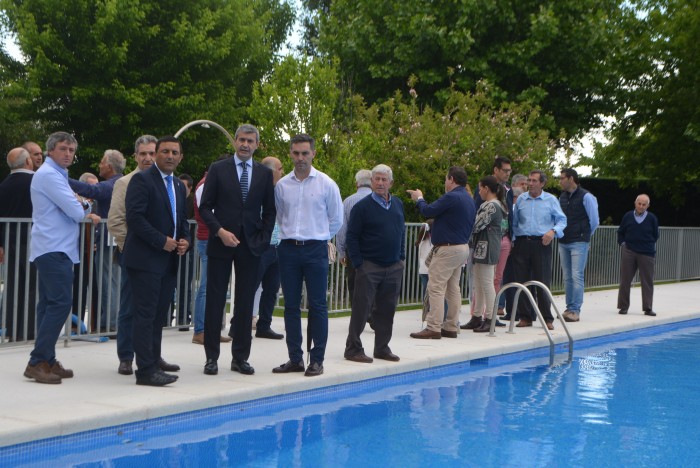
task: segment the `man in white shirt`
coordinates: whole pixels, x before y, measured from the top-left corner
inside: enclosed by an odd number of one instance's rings
[[[294,171],[282,178],[275,187],[275,199],[280,236],[280,244],[278,248],[280,274],[285,302],[284,314],[289,361],[273,369],[273,373],[305,372],[305,376],[315,376],[323,374],[323,363],[328,333],[328,317],[326,295],[328,271],[328,260],[327,241],[337,233],[343,222],[343,207],[338,186],[332,179],[312,166],[315,155],[315,141],[310,135],[300,134],[293,137],[290,142],[290,156],[294,164]],[[310,365],[305,369],[303,359],[300,303],[302,286],[305,280],[308,299],[308,349],[310,356]]]

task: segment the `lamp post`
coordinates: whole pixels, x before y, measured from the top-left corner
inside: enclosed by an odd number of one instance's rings
[[[200,125],[204,128],[208,128],[213,127],[221,131],[225,136],[228,140],[232,147],[234,147],[234,139],[227,130],[220,125],[215,122],[208,120],[196,120],[186,124],[176,132],[174,136],[177,138],[186,130],[196,125]]]

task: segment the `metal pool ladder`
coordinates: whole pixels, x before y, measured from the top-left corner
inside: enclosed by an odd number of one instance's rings
[[[512,309],[509,327],[507,333],[515,334],[514,327],[517,307],[521,292],[525,294],[526,297],[530,302],[538,317],[544,331],[549,341],[550,355],[550,366],[554,364],[555,348],[554,340],[549,330],[546,325],[541,312],[534,298],[528,288],[530,286],[534,286],[539,288],[549,296],[550,302],[556,313],[556,316],[559,320],[567,336],[569,345],[568,362],[573,359],[573,339],[567,327],[564,319],[554,302],[551,292],[547,286],[538,281],[530,281],[523,283],[512,282],[502,286],[495,299],[492,313],[489,337],[495,337],[495,325],[497,318],[498,304],[501,296],[508,288],[517,288]]]

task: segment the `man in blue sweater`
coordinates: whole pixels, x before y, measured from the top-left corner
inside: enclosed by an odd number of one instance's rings
[[[617,306],[621,315],[627,314],[630,304],[630,291],[631,283],[636,272],[638,269],[642,290],[642,308],[646,316],[656,316],[656,313],[652,310],[656,245],[659,237],[659,226],[657,216],[647,211],[650,204],[650,197],[645,194],[640,194],[635,201],[635,209],[624,215],[618,229],[618,243],[621,247],[620,278]]]
[[[475,220],[475,202],[466,190],[467,180],[466,170],[454,165],[449,170],[445,180],[445,194],[432,204],[426,203],[420,190],[407,190],[413,200],[417,202],[417,206],[422,216],[434,219],[432,235],[433,248],[431,262],[429,266],[429,278],[427,288],[430,306],[430,312],[427,317],[427,328],[410,336],[417,339],[425,339],[456,338],[459,331],[458,323],[461,306],[461,296],[459,282],[462,266],[466,263],[469,253],[468,243]],[[444,308],[443,303],[446,298],[448,305],[447,319],[444,321]]]
[[[355,285],[351,318],[344,356],[348,360],[364,363],[370,363],[374,360],[365,354],[360,337],[367,321],[368,314],[372,311],[375,334],[374,358],[392,361],[399,361],[399,357],[391,352],[389,345],[393,329],[393,320],[400,291],[405,263],[404,211],[402,201],[388,193],[393,183],[393,172],[390,167],[380,164],[373,168],[371,174],[371,183],[372,193],[355,204],[352,210],[348,223],[346,241],[347,252],[356,270]]]

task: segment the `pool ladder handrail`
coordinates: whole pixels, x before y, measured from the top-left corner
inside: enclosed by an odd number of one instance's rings
[[[567,336],[569,344],[569,349],[568,358],[570,362],[573,358],[573,339],[569,331],[565,321],[554,302],[551,292],[547,286],[541,282],[537,281],[530,281],[523,283],[514,282],[503,285],[496,296],[492,312],[489,337],[495,337],[495,326],[497,319],[498,306],[501,295],[509,288],[517,288],[511,311],[511,317],[508,331],[505,333],[515,334],[514,327],[517,307],[521,292],[524,292],[527,298],[530,302],[538,317],[542,327],[549,341],[550,353],[550,365],[554,364],[555,344],[552,336],[546,325],[541,312],[534,298],[528,288],[530,286],[534,286],[540,288],[549,296],[550,302],[556,313],[556,317],[560,320],[562,326]]]

